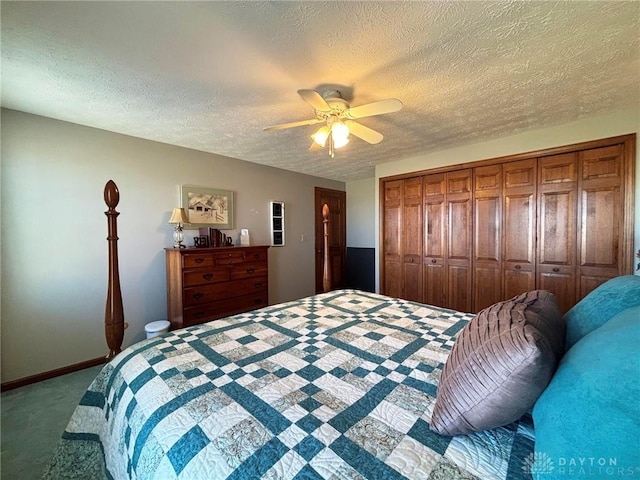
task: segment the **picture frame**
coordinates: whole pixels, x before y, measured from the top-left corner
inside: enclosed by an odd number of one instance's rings
[[[181,185],[180,189],[181,205],[186,213],[189,220],[189,228],[209,227],[224,230],[233,229],[234,197],[234,191],[191,185]]]

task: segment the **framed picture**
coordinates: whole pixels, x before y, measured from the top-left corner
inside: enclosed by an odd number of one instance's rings
[[[180,185],[182,207],[187,214],[189,221],[190,227],[210,227],[224,230],[233,228],[233,203],[234,199],[232,191],[223,190],[191,185]]]

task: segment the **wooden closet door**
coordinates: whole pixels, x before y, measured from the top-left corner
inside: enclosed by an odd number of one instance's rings
[[[535,289],[536,279],[535,273],[536,217],[536,158],[503,164],[504,193],[503,236],[503,298],[508,299],[527,291]]]
[[[423,206],[422,191],[422,176],[403,180],[402,219],[402,253],[402,268],[403,298],[419,302],[423,302],[423,283],[422,279],[423,271],[422,263],[423,247],[423,238],[422,234],[423,220],[422,210]]]
[[[445,260],[447,248],[447,211],[445,199],[446,191],[445,174],[435,174],[423,176],[424,221],[424,302],[428,304],[447,308],[447,278],[445,264]]]
[[[590,149],[580,152],[579,216],[581,220],[578,247],[579,264],[578,301],[606,280],[625,273],[621,243],[624,230],[623,219],[623,184],[624,166],[622,144],[607,147]]]
[[[383,254],[384,268],[383,283],[381,287],[383,294],[394,297],[402,297],[402,269],[401,256],[402,234],[402,180],[386,181],[383,186],[383,213],[384,217],[383,240]]]
[[[472,225],[472,168],[446,173],[446,200],[448,220],[447,247],[446,258],[448,307],[459,311],[472,312],[472,273],[471,269],[472,247],[471,238],[473,234]]]
[[[550,291],[556,295],[560,309],[563,314],[576,303],[576,216],[578,161],[578,153],[570,153],[539,158],[538,163],[538,213],[537,288]]]
[[[502,250],[501,246],[502,204],[502,165],[497,165],[474,168],[474,207],[473,236],[474,243],[473,254],[473,311],[478,312],[484,308],[502,300]]]

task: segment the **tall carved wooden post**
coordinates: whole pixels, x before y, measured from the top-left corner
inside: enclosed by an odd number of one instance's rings
[[[104,199],[109,210],[105,214],[107,217],[108,231],[109,271],[108,288],[105,313],[105,330],[106,340],[110,350],[106,360],[109,360],[120,353],[124,335],[125,325],[118,266],[117,231],[117,216],[120,214],[115,209],[119,202],[119,192],[115,183],[110,179],[105,186],[104,193]]]
[[[323,245],[324,249],[323,270],[323,291],[327,292],[331,290],[331,285],[332,281],[331,276],[331,270],[329,250],[329,206],[325,203],[322,208],[323,224]]]

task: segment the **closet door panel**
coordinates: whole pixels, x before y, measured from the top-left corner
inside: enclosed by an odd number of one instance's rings
[[[538,281],[537,288],[548,290],[555,294],[562,313],[567,311],[576,303],[576,229],[577,175],[578,159],[577,152],[540,158],[538,162],[538,210],[539,214],[538,231],[537,266]]]
[[[402,297],[402,271],[401,267],[402,217],[401,205],[402,199],[402,181],[388,181],[384,183],[384,192],[383,196],[384,206],[384,223],[383,238],[384,260],[384,280],[381,286],[383,294],[395,297]]]
[[[443,261],[439,261],[435,259],[431,259],[428,264],[424,264],[424,281],[427,286],[424,291],[424,303],[436,306],[447,308],[447,295],[446,297],[447,287],[446,272]]]
[[[469,313],[472,308],[471,299],[471,199],[464,200],[454,200],[448,202],[449,217],[448,254],[446,261],[448,282],[447,289],[447,304],[449,308]]]
[[[502,169],[500,165],[474,168],[474,203],[473,240],[474,244],[473,253],[473,311],[477,312],[484,308],[502,300],[502,264],[501,260],[502,188]]]
[[[462,265],[450,264],[447,269],[448,285],[447,284],[449,298],[448,303],[448,308],[463,312],[471,312],[471,308],[472,304],[471,299],[472,294],[471,287],[471,273],[470,268],[466,265]]]
[[[417,177],[403,180],[403,203],[402,236],[403,246],[402,251],[404,298],[411,301],[423,302],[422,261],[423,243],[422,228],[423,224],[422,203],[422,177]]]
[[[445,262],[447,243],[447,211],[445,199],[445,174],[440,174],[423,176],[424,220],[424,269],[423,273],[424,287],[424,302],[431,305],[447,307],[447,280]]]
[[[582,211],[583,217],[581,239],[580,237],[581,253],[580,262],[581,266],[608,268],[617,269],[618,263],[618,238],[615,227],[620,223],[620,193],[618,188],[605,187],[601,188],[587,188],[582,190]]]
[[[560,310],[562,314],[566,313],[575,303],[576,291],[575,280],[576,276],[574,270],[563,267],[551,267],[550,269],[546,269],[539,273],[539,283],[536,289],[547,290],[553,293],[556,297]]]
[[[536,279],[535,272],[536,216],[536,159],[508,163],[503,165],[504,190],[503,239],[503,298],[507,299],[527,291],[535,289]]]
[[[579,191],[579,215],[581,222],[578,247],[579,253],[579,286],[578,299],[580,299],[606,280],[625,273],[621,243],[624,229],[623,178],[624,167],[622,144],[607,147],[590,149],[580,152],[581,169]]]
[[[472,226],[472,169],[466,169],[445,174],[447,187],[446,196],[448,217],[447,222],[448,229],[447,234],[447,254],[445,262],[447,269],[447,295],[449,308],[467,312],[472,312],[472,272],[471,268],[472,250],[471,238],[473,234]]]

